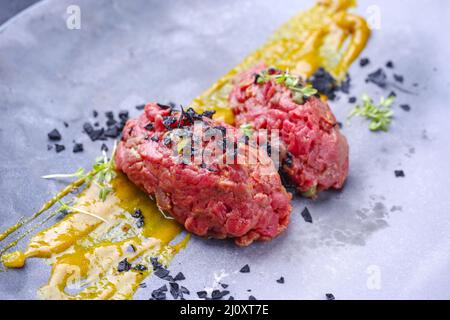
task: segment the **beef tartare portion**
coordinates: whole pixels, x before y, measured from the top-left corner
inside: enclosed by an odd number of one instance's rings
[[[349,148],[346,138],[341,134],[336,120],[327,103],[320,99],[313,88],[304,84],[301,78],[271,68],[267,69],[264,65],[260,65],[238,76],[229,97],[231,106],[235,115],[235,126],[250,125],[255,129],[279,130],[281,145],[282,172],[288,175],[291,181],[304,196],[313,197],[320,191],[330,188],[341,188],[348,174],[349,158]]]
[[[269,240],[280,234],[288,226],[291,209],[291,195],[285,190],[272,160],[266,155],[261,155],[256,164],[242,164],[226,161],[227,153],[215,154],[205,163],[200,155],[211,149],[211,144],[233,144],[233,160],[237,153],[254,152],[253,147],[241,139],[236,129],[226,124],[217,122],[211,119],[212,113],[197,114],[193,109],[177,111],[168,106],[151,103],[146,105],[144,113],[138,118],[129,120],[124,127],[122,139],[116,150],[115,161],[117,169],[125,173],[130,180],[156,199],[157,204],[161,211],[172,216],[189,231],[197,235],[222,239],[227,237],[234,238],[235,243],[241,246],[249,245],[255,240]],[[198,137],[194,131],[198,130],[198,124],[205,135],[209,132],[220,132],[226,137],[222,140],[198,141]]]

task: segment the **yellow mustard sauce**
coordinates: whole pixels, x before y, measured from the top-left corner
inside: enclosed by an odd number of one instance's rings
[[[167,265],[177,252],[186,247],[189,235],[174,245],[183,228],[173,220],[166,219],[149,196],[136,187],[122,174],[118,173],[111,185],[113,192],[106,197],[105,201],[99,200],[99,188],[93,182],[80,193],[71,205],[93,215],[76,212],[70,213],[57,223],[33,236],[24,252],[3,253],[16,245],[22,237],[17,238],[0,252],[2,264],[8,268],[22,268],[28,258],[47,258],[52,268],[49,282],[38,291],[42,299],[131,299],[140,284],[152,271],[150,257],[158,257],[161,263]],[[228,96],[234,76],[259,62],[308,77],[314,73],[318,67],[323,66],[337,78],[342,79],[349,67],[366,45],[370,32],[364,19],[347,12],[355,3],[351,0],[328,0],[319,2],[308,10],[295,16],[277,30],[267,43],[246,58],[192,103],[198,111],[213,109],[217,111],[215,117],[233,124],[233,113],[228,107]],[[74,181],[48,202],[35,214],[11,227],[0,235],[0,242],[49,209],[61,198],[69,194],[72,190],[85,184],[86,177]],[[149,270],[119,272],[117,264],[125,258],[133,265],[138,263],[146,266]],[[140,229],[131,214],[137,208],[141,210],[144,217],[144,226]],[[21,235],[31,234],[39,224]],[[47,221],[59,212],[55,212],[47,217]]]
[[[27,258],[48,258],[53,268],[48,284],[39,290],[40,297],[44,299],[130,299],[141,283],[150,273],[151,268],[150,257],[159,257],[161,262],[167,264],[173,256],[187,244],[188,237],[173,246],[169,244],[182,230],[181,226],[173,220],[166,219],[151,199],[128,180],[124,175],[119,173],[112,183],[113,192],[103,201],[98,199],[99,187],[93,183],[77,197],[73,206],[96,215],[93,216],[77,212],[71,213],[49,228],[37,233],[31,239],[25,252],[16,251],[2,256],[4,267],[17,268],[23,267]],[[118,271],[118,263],[126,258],[131,263],[136,262],[149,268],[144,272],[132,270],[123,273]],[[140,209],[144,218],[144,226],[140,229],[131,215],[136,209]],[[73,293],[68,293],[68,289],[72,289]]]
[[[234,124],[234,116],[228,105],[228,96],[232,87],[233,78],[241,72],[247,70],[258,63],[288,71],[306,78],[310,77],[319,67],[323,67],[338,79],[343,79],[348,69],[364,48],[370,35],[370,30],[364,18],[355,15],[348,12],[350,8],[356,5],[356,0],[323,0],[317,2],[313,7],[296,15],[278,29],[274,33],[265,44],[247,57],[242,62],[232,69],[201,95],[191,102],[198,113],[210,109],[217,111],[214,118],[222,120],[230,124]]]

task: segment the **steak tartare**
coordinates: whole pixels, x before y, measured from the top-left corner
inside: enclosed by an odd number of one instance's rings
[[[225,143],[233,143],[235,152],[253,152],[253,147],[238,139],[238,130],[228,125],[211,120],[212,113],[197,114],[193,109],[175,111],[171,107],[155,103],[146,104],[144,113],[136,119],[129,120],[124,127],[122,139],[118,146],[115,156],[116,167],[127,175],[130,180],[155,198],[160,210],[171,215],[189,231],[200,236],[208,236],[221,239],[231,237],[237,245],[244,246],[251,244],[255,240],[269,240],[280,234],[288,226],[291,209],[291,196],[284,188],[273,162],[267,155],[262,155],[256,164],[242,164],[234,163],[228,164],[224,161],[225,155],[217,157],[207,163],[194,161],[194,156],[203,153],[213,142],[200,141],[197,147],[193,147],[182,139],[195,140],[194,125],[201,124],[202,132],[219,131],[225,135]],[[188,145],[192,153],[187,160],[179,153]],[[186,133],[185,137],[176,141],[174,133],[180,131]]]
[[[310,96],[307,89],[312,89],[302,84],[301,79],[271,68],[267,69],[264,65],[260,65],[238,76],[229,98],[235,117],[236,126],[251,125],[256,129],[279,130],[280,139],[284,145],[280,148],[282,161],[282,171],[287,174],[291,181],[304,196],[313,197],[320,191],[330,188],[341,188],[348,174],[349,158],[349,148],[346,138],[341,134],[335,118],[328,105],[310,91]]]

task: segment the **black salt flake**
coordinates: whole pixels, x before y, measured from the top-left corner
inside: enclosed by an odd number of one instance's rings
[[[404,81],[404,77],[402,75],[394,74],[394,80],[400,83],[403,83]]]
[[[168,271],[170,270],[165,269],[161,267],[159,268],[155,271],[154,272],[155,275],[160,278],[163,279],[167,276],[168,276],[170,272]]]
[[[84,151],[84,149],[83,144],[79,143],[75,143],[73,149],[73,153],[79,153]]]
[[[369,63],[370,65],[370,61],[369,58],[361,58],[359,62],[361,67],[364,67],[368,65]]]
[[[201,299],[203,299],[207,297],[207,292],[205,291],[199,291],[198,293],[197,291],[197,296]]]
[[[335,296],[331,293],[328,293],[324,296],[326,296],[326,300],[332,301],[330,300],[335,300]]]
[[[52,131],[48,133],[48,138],[52,141],[60,141],[62,137],[61,136],[61,135],[57,129],[53,129]]]
[[[130,270],[131,269],[131,265],[128,261],[127,258],[126,258],[119,262],[117,270],[119,271],[117,272],[125,272]]]
[[[308,208],[306,206],[301,213],[302,216],[305,222],[309,223],[313,223],[313,220]]]
[[[65,146],[60,144],[55,144],[55,147],[56,153],[59,153],[65,150]]]
[[[283,276],[281,277],[280,278],[275,281],[280,284],[284,284],[285,282],[285,280]]]
[[[380,68],[373,72],[368,75],[366,79],[366,82],[370,82],[376,85],[381,88],[385,88],[387,85],[387,77],[385,72]]]
[[[179,272],[174,278],[175,281],[180,281],[185,280],[185,277],[183,273],[181,272]]]
[[[400,178],[406,177],[405,176],[405,174],[403,170],[395,170],[394,173],[395,173],[395,177]]]
[[[408,112],[412,109],[411,108],[410,105],[406,104],[402,104],[401,106],[400,104],[400,108],[405,111]]]
[[[248,264],[247,264],[241,268],[240,271],[242,273],[248,273],[250,272],[250,268]]]

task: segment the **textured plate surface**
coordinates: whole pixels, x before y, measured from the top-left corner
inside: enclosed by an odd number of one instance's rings
[[[194,237],[172,263],[171,270],[185,272],[185,284],[192,292],[213,287],[220,277],[235,297],[245,299],[251,294],[260,299],[321,299],[330,291],[339,299],[369,299],[450,298],[450,218],[450,197],[448,185],[450,178],[450,136],[448,126],[450,87],[450,48],[442,33],[450,29],[450,3],[444,0],[438,1],[405,0],[401,1],[374,0],[360,2],[359,11],[363,15],[374,2],[381,11],[381,29],[376,31],[363,55],[371,58],[372,64],[362,70],[357,63],[352,68],[352,95],[358,96],[366,92],[375,97],[388,93],[364,82],[366,74],[392,59],[396,65],[395,72],[405,76],[404,87],[414,90],[414,95],[399,93],[395,109],[396,116],[389,133],[370,133],[364,120],[355,118],[349,125],[344,122],[352,107],[345,96],[331,104],[351,145],[351,167],[349,181],[342,192],[325,192],[315,202],[295,198],[291,225],[285,234],[271,242],[257,244],[247,248],[237,248],[229,242],[203,240]],[[61,187],[61,183],[44,181],[38,177],[53,172],[72,172],[80,166],[88,167],[99,152],[100,145],[88,142],[80,130],[84,120],[90,118],[93,110],[103,111],[126,108],[134,111],[134,105],[147,101],[173,101],[186,104],[263,42],[274,29],[298,11],[311,5],[312,1],[277,0],[181,1],[46,0],[35,5],[0,27],[0,228],[4,229],[22,216],[30,214]],[[0,273],[0,299],[36,299],[36,290],[48,280],[49,268],[42,260],[31,260],[25,269]],[[59,127],[68,150],[59,154],[47,150],[47,131]],[[81,7],[81,30],[69,30],[66,26],[66,9],[72,3]],[[160,280],[148,278],[148,289],[139,289],[137,299],[149,299],[151,290],[160,286]],[[71,152],[72,138],[85,143],[85,152],[77,155]],[[306,224],[299,213],[307,205],[314,219],[314,224]],[[237,272],[245,263],[251,266],[251,274]],[[394,173],[398,169],[405,170],[406,178],[395,178]],[[397,106],[408,102],[413,109],[408,113]],[[275,281],[283,275],[286,282],[282,285]],[[63,128],[63,121],[69,121],[69,128]]]

